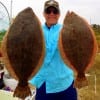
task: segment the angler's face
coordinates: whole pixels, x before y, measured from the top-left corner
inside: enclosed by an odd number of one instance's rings
[[[50,26],[57,23],[60,16],[60,12],[55,8],[54,7],[50,7],[48,8],[44,11],[44,15],[47,25]]]

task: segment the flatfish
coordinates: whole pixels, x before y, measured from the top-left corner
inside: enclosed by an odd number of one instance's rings
[[[62,57],[65,63],[76,72],[77,75],[76,78],[74,85],[75,87],[80,88],[84,86],[87,86],[88,84],[88,82],[85,76],[85,74],[87,70],[88,69],[92,66],[97,50],[97,45],[95,36],[93,31],[91,27],[84,18],[81,17],[74,12],[68,12],[65,17],[63,24],[63,26],[60,33],[59,42],[59,49]]]
[[[32,9],[33,8],[28,7],[26,8],[20,12],[19,13],[14,20],[5,36],[4,37],[2,44],[2,48],[3,60],[6,66],[6,67],[11,75],[11,76],[17,80],[18,80],[18,84],[14,92],[14,95],[12,95],[23,99],[32,94],[29,87],[28,80],[32,78],[37,72],[39,70],[44,58],[45,53],[45,49],[44,42],[43,34],[40,22],[35,14]]]

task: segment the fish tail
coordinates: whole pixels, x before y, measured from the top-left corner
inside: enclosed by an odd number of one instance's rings
[[[83,87],[88,86],[88,81],[84,73],[82,74],[83,73],[80,74],[79,72],[74,82],[74,87],[79,89]]]
[[[28,84],[24,86],[22,86],[19,84],[18,84],[14,92],[13,96],[16,97],[23,99],[24,99],[28,96],[31,96],[32,95],[29,87]]]

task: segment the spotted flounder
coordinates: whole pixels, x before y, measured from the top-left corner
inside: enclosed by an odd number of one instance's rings
[[[74,85],[75,87],[80,88],[84,86],[87,86],[88,85],[85,75],[85,71],[86,73],[87,69],[91,67],[93,63],[97,50],[97,45],[95,36],[93,31],[91,27],[84,18],[81,17],[74,12],[68,12],[65,17],[63,24],[63,26],[60,33],[59,42],[59,47],[61,55],[65,63],[77,73],[77,75]]]
[[[31,95],[30,89],[28,84],[28,80],[32,78],[37,72],[39,70],[44,58],[45,53],[45,49],[44,42],[43,34],[40,22],[37,17],[33,11],[30,7],[29,7],[19,12],[19,13],[16,17],[13,22],[9,28],[9,29],[4,37],[2,44],[2,53],[4,58],[4,62],[6,66],[6,67],[11,75],[11,76],[17,80],[18,80],[18,84],[14,92],[14,96],[18,97],[23,99],[30,95]]]

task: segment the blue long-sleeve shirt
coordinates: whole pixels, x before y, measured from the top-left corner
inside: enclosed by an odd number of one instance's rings
[[[45,46],[46,48],[44,61],[40,69],[36,75],[30,80],[30,83],[34,85],[38,88],[45,82],[46,84],[46,92],[49,93],[53,93],[62,91],[69,87],[71,85],[74,78],[73,73],[73,71],[66,65],[65,64],[62,59],[59,51],[58,44],[59,34],[62,26],[59,24],[54,25],[50,27],[50,29],[45,25],[47,24],[44,24],[42,29],[43,29],[44,36],[45,42]]]

